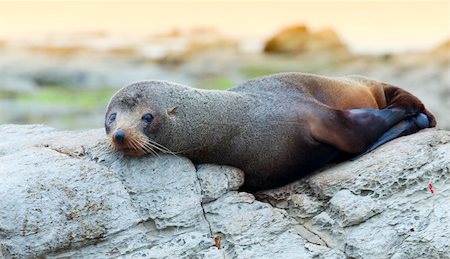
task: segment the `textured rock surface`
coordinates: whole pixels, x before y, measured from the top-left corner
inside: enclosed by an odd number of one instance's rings
[[[186,158],[173,156],[126,158],[108,149],[103,130],[64,132],[40,125],[2,125],[0,131],[3,135],[0,141],[0,257],[105,258],[121,256],[145,258],[362,258],[447,258],[450,253],[450,132],[440,130],[428,130],[392,141],[360,159],[339,164],[283,187],[253,194],[237,191],[243,180],[243,172],[232,167],[215,165],[195,165]],[[433,184],[435,192],[430,192],[429,183]]]

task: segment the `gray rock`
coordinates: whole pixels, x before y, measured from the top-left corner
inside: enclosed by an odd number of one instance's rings
[[[450,131],[428,130],[392,141],[356,161],[350,161],[324,169],[310,176],[280,188],[252,194],[237,191],[243,182],[242,170],[227,166],[201,164],[196,166],[188,159],[178,156],[162,155],[158,157],[128,158],[110,149],[102,129],[74,132],[60,131],[41,125],[1,125],[0,158],[0,257],[11,258],[36,257],[59,258],[107,258],[124,256],[128,258],[396,258],[447,258],[450,253],[450,207],[448,201],[450,194]],[[429,191],[429,183],[433,184],[434,194]]]
[[[450,246],[450,217],[447,199],[450,193],[450,132],[440,130],[426,130],[413,135],[397,139],[354,161],[350,161],[325,169],[306,178],[299,184],[299,181],[277,189],[258,193],[257,197],[274,204],[294,195],[307,195],[312,199],[328,201],[321,213],[308,219],[300,218],[295,214],[298,210],[296,204],[291,204],[286,209],[290,216],[303,223],[305,227],[323,239],[329,247],[337,248],[350,258],[422,258],[426,257],[439,258],[448,258]],[[429,182],[434,186],[435,192],[429,191]]]
[[[233,167],[209,164],[202,164],[197,167],[197,171],[198,179],[202,189],[203,202],[208,202],[217,199],[228,191],[231,190],[236,191],[243,184],[244,178],[244,174],[242,170]]]
[[[342,224],[342,226],[346,227],[358,224],[365,221],[371,217],[381,212],[382,210],[382,204],[369,197],[360,196],[352,194],[349,190],[342,190],[338,192],[331,198],[329,207],[331,212],[334,214],[334,218],[337,218]]]
[[[101,240],[109,233],[115,233],[131,227],[141,220],[137,211],[129,201],[129,195],[115,173],[107,170],[94,162],[84,161],[67,156],[50,149],[30,148],[17,153],[0,157],[0,194],[2,198],[0,202],[0,232],[2,250],[5,257],[14,256],[25,257],[42,255],[66,247],[78,247]]]

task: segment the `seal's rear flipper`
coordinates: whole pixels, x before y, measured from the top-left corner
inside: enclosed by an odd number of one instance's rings
[[[407,117],[404,110],[396,109],[382,109],[384,110],[371,109],[333,110],[325,108],[320,116],[316,116],[310,120],[311,132],[314,139],[318,141],[332,146],[346,153],[357,154],[366,150],[375,142],[387,131],[395,125]]]
[[[370,152],[380,146],[396,138],[414,133],[422,129],[430,127],[432,125],[426,114],[420,113],[414,116],[409,117],[401,121],[395,125],[387,131],[366,150],[356,155],[355,157],[351,158],[351,160],[355,160],[360,157]]]
[[[408,92],[403,89],[390,85],[383,83],[383,87],[387,104],[384,108],[391,109],[391,108],[400,109],[405,111],[407,115],[411,116],[415,116],[419,114],[423,114],[427,117],[428,125],[424,128],[432,127],[436,127],[436,120],[433,114],[427,110],[421,101],[415,96]],[[414,131],[408,134],[416,132]]]

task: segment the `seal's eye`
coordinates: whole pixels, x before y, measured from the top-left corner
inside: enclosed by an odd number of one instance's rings
[[[116,117],[116,113],[112,113],[111,115],[110,113],[109,119],[109,123],[111,123],[115,121]]]
[[[143,120],[149,123],[153,120],[153,118],[152,114],[148,113],[147,113],[142,116],[142,120]]]

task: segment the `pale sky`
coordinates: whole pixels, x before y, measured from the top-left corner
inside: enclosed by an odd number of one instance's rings
[[[210,27],[219,29],[223,34],[237,37],[260,38],[268,37],[285,26],[303,23],[315,29],[327,27],[335,29],[342,38],[354,48],[362,50],[400,50],[429,48],[450,38],[450,0],[444,1],[298,1],[294,2],[274,1],[151,1],[60,1],[56,2],[32,1],[0,1],[0,37],[20,35],[34,35],[44,33],[50,33],[89,31],[105,31],[113,33],[127,33],[144,35],[165,32],[177,28]]]

